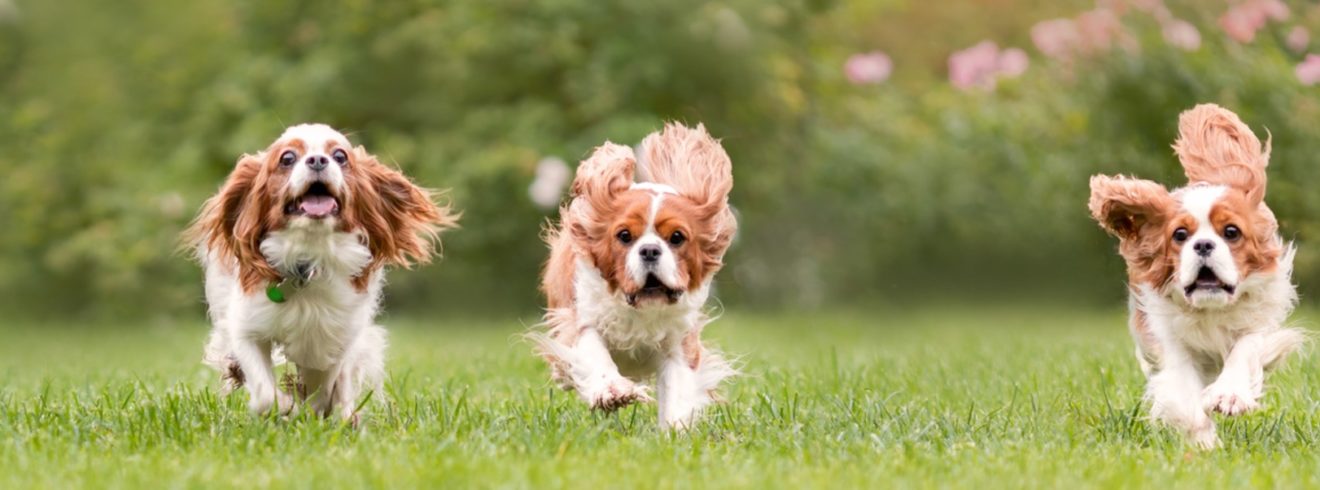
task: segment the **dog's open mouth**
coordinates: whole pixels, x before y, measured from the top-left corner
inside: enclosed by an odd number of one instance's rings
[[[338,199],[324,182],[315,182],[309,186],[304,193],[286,204],[285,213],[289,215],[298,215],[316,219],[337,215],[340,208]]]
[[[1209,266],[1202,266],[1199,270],[1196,279],[1189,285],[1185,287],[1185,294],[1190,297],[1195,291],[1218,292],[1225,292],[1231,295],[1235,292],[1235,287],[1226,283],[1219,278]]]
[[[661,300],[668,304],[676,302],[681,293],[681,291],[668,287],[657,277],[653,274],[648,274],[645,282],[641,288],[634,293],[627,295],[627,300],[630,305],[635,307],[647,300]]]

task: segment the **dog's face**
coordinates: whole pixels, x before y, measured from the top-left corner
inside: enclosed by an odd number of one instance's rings
[[[730,160],[718,143],[700,127],[692,129],[673,124],[642,142],[647,160],[641,171],[654,182],[633,183],[636,161],[631,149],[606,143],[579,167],[573,186],[574,201],[565,211],[577,250],[596,267],[612,292],[619,293],[628,304],[636,308],[670,304],[708,283],[722,265],[722,258],[737,227],[726,200],[732,184]]]
[[[1222,185],[1196,184],[1171,193],[1155,182],[1101,176],[1092,179],[1093,210],[1104,227],[1120,238],[1120,252],[1127,261],[1130,283],[1150,286],[1179,302],[1197,308],[1216,308],[1233,304],[1243,293],[1242,283],[1254,274],[1274,271],[1281,249],[1276,237],[1273,217],[1265,206],[1251,203],[1245,193]]]
[[[672,304],[686,292],[699,287],[709,276],[708,267],[719,260],[707,255],[702,240],[710,235],[710,220],[699,213],[698,204],[667,186],[652,184],[635,184],[628,190],[618,195],[610,207],[616,211],[609,216],[609,233],[593,239],[589,247],[591,258],[611,286],[620,290],[630,304],[637,307],[653,304]]]
[[[283,216],[291,226],[313,226],[317,222],[333,223],[340,215],[342,200],[349,198],[350,188],[345,184],[355,171],[350,154],[352,148],[345,136],[325,125],[300,125],[289,128],[266,152],[264,165],[270,176],[271,189],[281,194],[275,203],[282,203]]]
[[[261,254],[260,244],[270,233],[288,230],[322,230],[329,232],[358,233],[372,253],[371,269],[385,263],[407,266],[411,261],[424,262],[429,260],[437,232],[456,223],[446,208],[435,205],[429,192],[416,186],[396,170],[381,164],[361,146],[354,147],[343,134],[323,124],[305,124],[290,127],[264,151],[242,157],[218,194],[209,200],[188,234],[190,242],[203,243],[212,251],[237,258],[244,290],[252,290],[264,282],[277,280],[280,276]],[[367,274],[360,275],[364,285]]]
[[[1245,125],[1230,112],[1214,106],[1201,106],[1183,114],[1179,139],[1175,146],[1191,184],[1171,192],[1155,182],[1124,177],[1095,176],[1091,180],[1090,212],[1103,228],[1120,239],[1120,254],[1126,259],[1130,284],[1148,286],[1178,303],[1195,308],[1220,308],[1236,303],[1254,275],[1275,271],[1283,246],[1277,235],[1277,221],[1263,201],[1265,193],[1265,169],[1268,153]]]
[[[1176,197],[1181,205],[1166,229],[1168,235],[1167,246],[1171,253],[1177,253],[1174,283],[1190,305],[1197,307],[1212,307],[1232,304],[1239,296],[1240,286],[1245,279],[1256,273],[1273,270],[1279,254],[1274,235],[1275,227],[1268,212],[1249,202],[1244,194],[1223,186],[1202,185],[1181,189]]]

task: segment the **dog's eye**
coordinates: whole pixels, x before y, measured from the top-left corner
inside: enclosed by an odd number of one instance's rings
[[[293,151],[286,151],[280,156],[279,163],[282,167],[291,167],[295,163],[297,159],[297,154]]]
[[[1185,228],[1177,228],[1173,233],[1172,237],[1175,242],[1180,243],[1185,242],[1189,237],[1189,231]]]
[[[1241,237],[1241,233],[1240,229],[1236,226],[1230,224],[1225,227],[1223,231],[1223,237],[1227,240],[1236,240]]]
[[[345,151],[341,149],[336,149],[332,154],[332,158],[341,166],[348,164],[348,157]]]
[[[619,241],[624,244],[629,244],[633,239],[631,232],[627,229],[623,229],[618,232],[616,236]]]
[[[674,231],[669,238],[669,243],[675,246],[681,245],[686,241],[686,237],[683,233],[679,231]]]

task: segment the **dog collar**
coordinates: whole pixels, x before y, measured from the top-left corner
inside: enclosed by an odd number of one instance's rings
[[[297,289],[306,286],[316,274],[316,269],[309,264],[304,263],[298,265],[293,272],[293,281],[291,285],[289,276],[282,276],[278,282],[271,283],[266,289],[265,293],[268,299],[274,303],[283,303],[287,300],[285,288]]]

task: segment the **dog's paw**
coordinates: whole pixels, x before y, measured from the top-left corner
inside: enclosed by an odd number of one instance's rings
[[[1227,416],[1235,416],[1256,410],[1260,406],[1250,389],[1225,382],[1217,382],[1205,388],[1202,394],[1203,407],[1207,410],[1218,412]]]
[[[1193,430],[1187,433],[1188,442],[1200,450],[1208,451],[1216,449],[1221,446],[1219,439],[1213,426],[1212,427]]]
[[[648,402],[653,401],[648,392],[647,388],[624,378],[618,378],[602,383],[601,389],[588,401],[593,409],[608,412],[614,411],[636,402]]]
[[[278,415],[285,416],[293,414],[296,408],[296,404],[294,398],[283,391],[277,390],[273,392],[253,393],[249,401],[249,409],[253,414],[260,415],[267,415],[273,412],[278,413]]]

